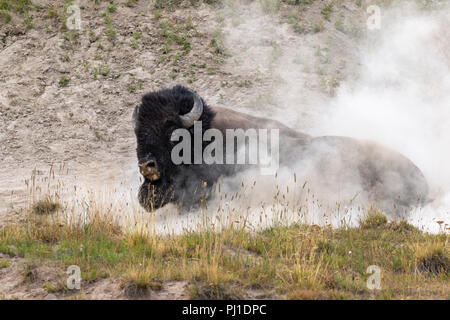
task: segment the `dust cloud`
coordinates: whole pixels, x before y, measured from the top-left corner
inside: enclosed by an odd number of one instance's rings
[[[415,210],[409,218],[412,223],[429,231],[437,232],[442,227],[436,222],[445,221],[440,225],[450,224],[450,169],[448,165],[450,138],[450,39],[447,27],[450,22],[450,10],[421,11],[410,4],[382,12],[382,28],[366,40],[361,46],[361,70],[356,81],[343,83],[328,107],[330,112],[324,117],[322,126],[318,126],[317,132],[324,134],[343,135],[363,139],[373,140],[400,152],[408,157],[422,170],[428,181],[430,188],[430,197],[435,200],[424,208]]]
[[[242,111],[253,111],[263,116],[275,118],[299,130],[316,136],[327,135],[348,136],[363,140],[371,140],[400,152],[413,161],[422,171],[428,180],[432,202],[425,207],[416,209],[408,215],[408,221],[427,232],[440,232],[446,224],[450,224],[450,169],[447,163],[450,141],[450,39],[446,28],[450,21],[450,11],[443,8],[424,10],[413,4],[405,2],[395,7],[381,10],[381,29],[371,31],[365,29],[364,36],[353,43],[359,65],[354,74],[350,74],[339,85],[332,98],[327,99],[308,89],[308,83],[314,80],[307,70],[308,60],[316,55],[311,48],[320,48],[290,36],[286,25],[282,25],[262,8],[254,5],[250,12],[232,7],[228,8],[229,25],[226,40],[234,60],[245,71],[255,70],[271,78],[271,94],[253,102],[253,106],[243,106]],[[331,194],[318,187],[308,178],[308,166],[293,165],[293,170],[282,169],[276,179],[261,177],[255,172],[227,180],[230,185],[229,191],[236,189],[236,179],[248,183],[257,182],[254,189],[242,197],[241,210],[246,204],[253,209],[253,217],[247,220],[257,222],[263,214],[267,218],[267,205],[273,215],[285,215],[285,219],[310,223],[338,225],[354,225],[366,210],[354,203],[351,194],[358,195],[359,185],[351,185],[341,194]],[[294,171],[301,185],[306,186],[303,190],[291,180]]]
[[[338,135],[371,140],[396,150],[408,157],[423,171],[429,183],[433,201],[425,207],[414,210],[408,218],[410,222],[426,232],[440,232],[445,224],[450,224],[450,168],[447,164],[449,154],[450,136],[450,40],[447,27],[450,23],[449,11],[419,9],[409,4],[382,10],[381,30],[364,31],[359,39],[343,39],[337,30],[333,30],[331,46],[339,46],[341,39],[346,50],[331,52],[337,55],[327,71],[321,70],[313,61],[328,58],[329,53],[320,46],[324,39],[308,35],[300,37],[294,35],[288,24],[282,23],[257,1],[243,5],[236,1],[229,1],[220,14],[224,23],[223,40],[226,48],[231,55],[226,64],[237,74],[251,74],[260,80],[259,94],[248,95],[254,100],[247,101],[245,96],[240,98],[239,110],[277,119],[298,130],[315,136],[326,135]],[[84,195],[72,199],[91,199],[91,203],[100,202],[105,210],[114,214],[121,223],[163,234],[202,229],[217,229],[228,226],[242,227],[252,231],[276,224],[303,223],[337,226],[354,226],[367,209],[353,201],[360,186],[351,184],[344,194],[324,194],[307,178],[308,167],[280,168],[276,176],[261,176],[259,171],[250,171],[233,178],[224,178],[218,182],[212,201],[192,212],[181,212],[171,204],[151,214],[146,213],[139,206],[136,195],[139,185],[139,176],[135,162],[131,160],[124,170],[125,181],[108,183],[87,181]],[[346,57],[353,66],[336,86],[328,86],[331,78],[325,76]],[[70,209],[81,218],[86,214],[86,207],[81,200]],[[319,83],[323,74],[325,94],[313,83]],[[107,190],[95,186],[103,185]]]

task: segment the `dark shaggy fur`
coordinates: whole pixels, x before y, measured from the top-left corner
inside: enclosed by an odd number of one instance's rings
[[[140,189],[139,194],[140,203],[146,208],[150,210],[161,207],[169,202],[178,201],[185,206],[189,206],[193,203],[197,202],[199,198],[204,197],[201,186],[204,181],[210,186],[220,173],[214,174],[214,170],[205,171],[201,166],[191,165],[174,165],[171,160],[171,151],[175,143],[169,140],[173,131],[179,128],[184,128],[178,116],[188,113],[193,108],[193,93],[183,86],[176,86],[171,89],[165,89],[146,94],[142,99],[137,119],[135,132],[137,139],[137,156],[139,162],[143,162],[150,156],[155,157],[161,176],[159,180],[151,182],[146,179]],[[203,100],[204,109],[200,119],[204,131],[210,128],[210,124],[215,114]],[[193,128],[189,128],[191,133],[193,143]],[[183,197],[186,193],[189,197]]]

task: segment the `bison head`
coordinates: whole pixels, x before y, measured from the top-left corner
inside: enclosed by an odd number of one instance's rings
[[[176,86],[172,88],[148,93],[142,99],[142,103],[135,107],[132,118],[132,123],[137,139],[137,154],[139,170],[145,179],[143,186],[141,188],[140,194],[146,195],[150,193],[146,188],[153,186],[161,198],[166,196],[160,193],[166,193],[173,181],[172,180],[180,169],[180,166],[174,165],[171,159],[171,151],[175,144],[171,139],[172,134],[176,129],[185,128],[191,131],[192,135],[194,121],[201,120],[204,129],[208,128],[213,115],[202,99],[195,93],[182,86]],[[154,200],[159,197],[154,197]]]

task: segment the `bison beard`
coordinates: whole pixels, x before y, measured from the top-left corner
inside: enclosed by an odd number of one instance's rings
[[[225,108],[208,106],[199,96],[183,86],[176,86],[172,88],[148,93],[142,99],[142,103],[134,108],[132,124],[137,138],[137,154],[140,172],[145,179],[139,190],[139,202],[147,211],[152,211],[170,203],[177,203],[186,208],[199,205],[209,197],[210,189],[220,176],[231,176],[251,165],[187,164],[175,165],[171,159],[171,151],[175,144],[170,138],[174,130],[181,128],[187,128],[193,138],[193,123],[201,120],[203,132],[210,128],[219,129],[225,138],[227,129],[280,129],[280,166],[292,167],[293,161],[301,167],[308,161],[320,175],[316,179],[326,182],[337,173],[332,163],[339,160],[342,165],[338,170],[353,174],[342,175],[350,177],[356,173],[359,178],[358,185],[369,195],[369,199],[381,205],[383,210],[397,213],[422,204],[428,199],[428,185],[422,173],[409,159],[398,153],[371,142],[361,141],[346,137],[312,137],[294,130],[277,121],[252,116]],[[350,178],[344,183],[351,184],[357,183]],[[208,144],[204,142],[203,149]]]

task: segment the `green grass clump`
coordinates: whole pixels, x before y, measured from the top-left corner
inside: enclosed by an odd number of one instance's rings
[[[0,269],[4,268],[8,268],[10,266],[10,262],[7,260],[0,260]]]
[[[388,228],[396,232],[403,233],[416,233],[416,234],[421,232],[419,229],[410,224],[406,221],[404,220],[400,220],[402,221],[394,221],[390,222]]]
[[[160,30],[159,36],[162,41],[163,47],[163,54],[167,54],[172,51],[172,45],[175,44],[179,46],[183,53],[184,56],[189,53],[191,49],[190,31],[196,33],[198,32],[192,22],[191,17],[186,20],[178,20],[173,24],[167,20],[163,20],[159,22]]]
[[[332,11],[334,5],[333,2],[330,2],[321,9],[321,13],[327,21],[330,21],[330,18]]]
[[[58,82],[59,86],[62,87],[67,87],[70,81],[71,80],[67,77],[63,75],[64,76],[61,76]]]
[[[0,10],[13,11],[22,13],[27,11],[31,6],[33,1],[29,0],[0,0]]]
[[[12,19],[13,15],[11,14],[13,13],[21,15],[26,26],[30,28],[33,26],[31,18],[28,13],[32,5],[31,0],[0,0],[0,25],[9,23]]]
[[[117,12],[117,3],[113,2],[115,3],[110,4],[112,5],[107,6],[107,12],[109,13],[113,13]]]
[[[370,210],[366,216],[360,221],[360,228],[363,229],[377,228],[386,225],[388,221],[387,220],[386,216],[382,213],[375,210]]]

